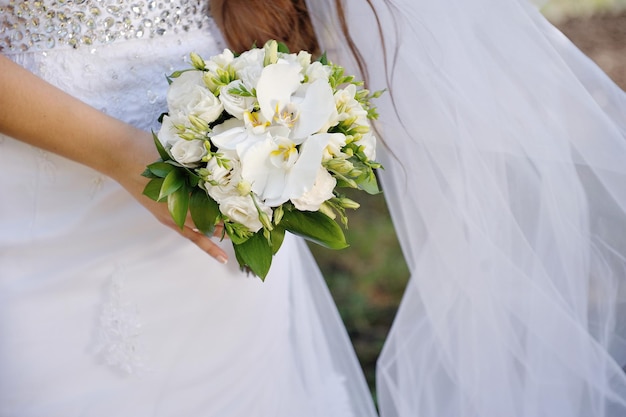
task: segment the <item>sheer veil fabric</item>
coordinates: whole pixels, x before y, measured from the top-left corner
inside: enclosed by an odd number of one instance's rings
[[[626,415],[626,376],[622,368],[626,362],[626,287],[626,94],[529,4],[520,0],[371,0],[383,33],[382,41],[376,29],[377,22],[366,2],[347,2],[346,17],[351,34],[364,57],[371,90],[386,88],[390,91],[378,102],[381,118],[378,127],[385,145],[380,157],[386,168],[380,173],[387,201],[412,275],[398,313],[378,363],[377,386],[381,416],[458,417],[605,417]],[[320,41],[331,59],[345,65],[351,54],[342,35],[333,0],[308,1]]]

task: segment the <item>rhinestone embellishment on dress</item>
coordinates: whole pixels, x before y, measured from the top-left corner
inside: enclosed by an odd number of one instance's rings
[[[159,36],[171,32],[176,33],[202,27],[208,23],[208,0],[202,0],[57,0],[36,0],[32,1],[0,0],[0,53],[25,52],[31,50],[46,50],[61,46],[78,47],[82,45],[108,44],[116,40]]]

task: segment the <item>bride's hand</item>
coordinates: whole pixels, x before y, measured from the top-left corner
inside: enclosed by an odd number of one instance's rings
[[[147,209],[163,224],[174,230],[190,240],[205,252],[220,262],[225,264],[228,258],[226,254],[212,239],[197,230],[189,214],[182,229],[175,224],[165,203],[155,201],[143,195],[143,191],[149,180],[140,175],[147,165],[157,160],[159,156],[154,146],[152,136],[148,132],[137,131],[137,135],[132,142],[137,145],[133,147],[134,151],[128,154],[127,163],[120,164],[120,168],[111,174],[129,193]],[[213,237],[221,237],[223,233],[223,225],[219,223],[214,230]]]

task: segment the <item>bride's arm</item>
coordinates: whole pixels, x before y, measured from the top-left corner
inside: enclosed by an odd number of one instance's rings
[[[209,238],[194,231],[190,220],[181,231],[174,223],[165,204],[155,202],[141,194],[148,180],[140,175],[146,165],[156,160],[158,156],[150,134],[109,116],[72,97],[22,68],[4,56],[0,54],[0,132],[22,141],[88,166],[116,180],[160,221],[174,229],[191,240],[203,250],[221,262],[226,262],[226,253]]]

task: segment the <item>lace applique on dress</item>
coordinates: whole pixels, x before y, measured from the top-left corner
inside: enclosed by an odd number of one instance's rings
[[[140,345],[140,339],[142,327],[137,306],[128,301],[125,296],[124,286],[125,282],[123,268],[118,266],[111,277],[107,297],[99,318],[99,330],[96,354],[105,361],[107,365],[128,375],[142,373],[147,370],[143,350]]]
[[[39,172],[43,175],[45,182],[50,183],[54,183],[56,180],[56,174],[57,168],[53,161],[50,158],[50,154],[46,151],[37,149],[38,154],[37,165],[38,163]]]
[[[96,195],[103,187],[105,180],[103,176],[98,175],[93,178],[90,185],[90,189],[89,193],[91,198],[94,198]]]

